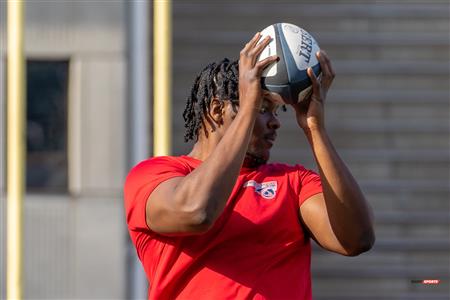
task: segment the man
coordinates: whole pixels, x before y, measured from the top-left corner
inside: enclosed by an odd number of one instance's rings
[[[238,65],[227,60],[207,66],[196,79],[184,113],[187,131],[185,138],[197,141],[188,156],[172,157],[157,157],[141,162],[129,173],[125,186],[126,216],[130,234],[150,284],[148,295],[152,299],[311,299],[310,258],[311,254],[310,237],[325,249],[348,256],[354,256],[370,249],[374,242],[371,211],[355,180],[333,147],[325,129],[324,112],[324,100],[334,77],[334,71],[324,51],[316,53],[323,72],[320,81],[309,68],[313,91],[309,99],[293,106],[299,126],[309,141],[317,163],[319,175],[298,165],[268,164],[270,149],[276,140],[276,130],[281,126],[275,114],[279,106],[273,94],[261,89],[261,74],[264,68],[278,59],[274,56],[258,62],[257,57],[269,42],[268,38],[261,40],[258,32],[241,51]]]

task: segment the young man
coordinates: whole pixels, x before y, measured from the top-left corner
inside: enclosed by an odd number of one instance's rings
[[[177,157],[156,157],[142,162],[132,169],[125,184],[125,201],[127,222],[130,234],[149,281],[148,299],[311,299],[310,259],[311,255],[310,237],[325,249],[347,256],[354,256],[370,249],[374,242],[371,211],[355,180],[335,150],[325,128],[324,100],[335,75],[330,62],[324,51],[316,53],[322,69],[322,79],[317,79],[311,69],[307,70],[313,84],[313,94],[304,102],[293,105],[298,124],[309,141],[317,163],[319,175],[298,165],[268,164],[270,149],[276,140],[276,130],[281,126],[275,114],[279,106],[273,94],[261,89],[261,74],[264,68],[278,59],[274,55],[258,63],[257,58],[270,39],[258,42],[261,34],[257,33],[241,51],[238,65],[227,60],[207,66],[196,79],[183,115],[186,122],[186,140],[194,139],[196,143],[189,155]]]

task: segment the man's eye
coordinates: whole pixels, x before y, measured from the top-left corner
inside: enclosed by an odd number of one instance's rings
[[[262,107],[259,112],[262,114],[265,114],[267,112],[267,108],[263,107]]]

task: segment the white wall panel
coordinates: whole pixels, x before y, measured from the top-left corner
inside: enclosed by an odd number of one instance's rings
[[[82,193],[93,194],[118,194],[122,188],[125,168],[125,105],[124,101],[125,87],[125,65],[121,58],[98,60],[100,59],[83,60],[81,91],[81,111],[82,115],[81,122],[81,149],[82,153],[81,170],[82,177],[81,186]]]

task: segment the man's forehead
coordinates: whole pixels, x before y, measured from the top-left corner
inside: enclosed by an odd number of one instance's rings
[[[277,106],[282,105],[284,104],[280,95],[276,93],[271,92],[266,90],[262,90],[262,94],[264,99],[264,101],[270,102],[270,104],[277,105]]]

